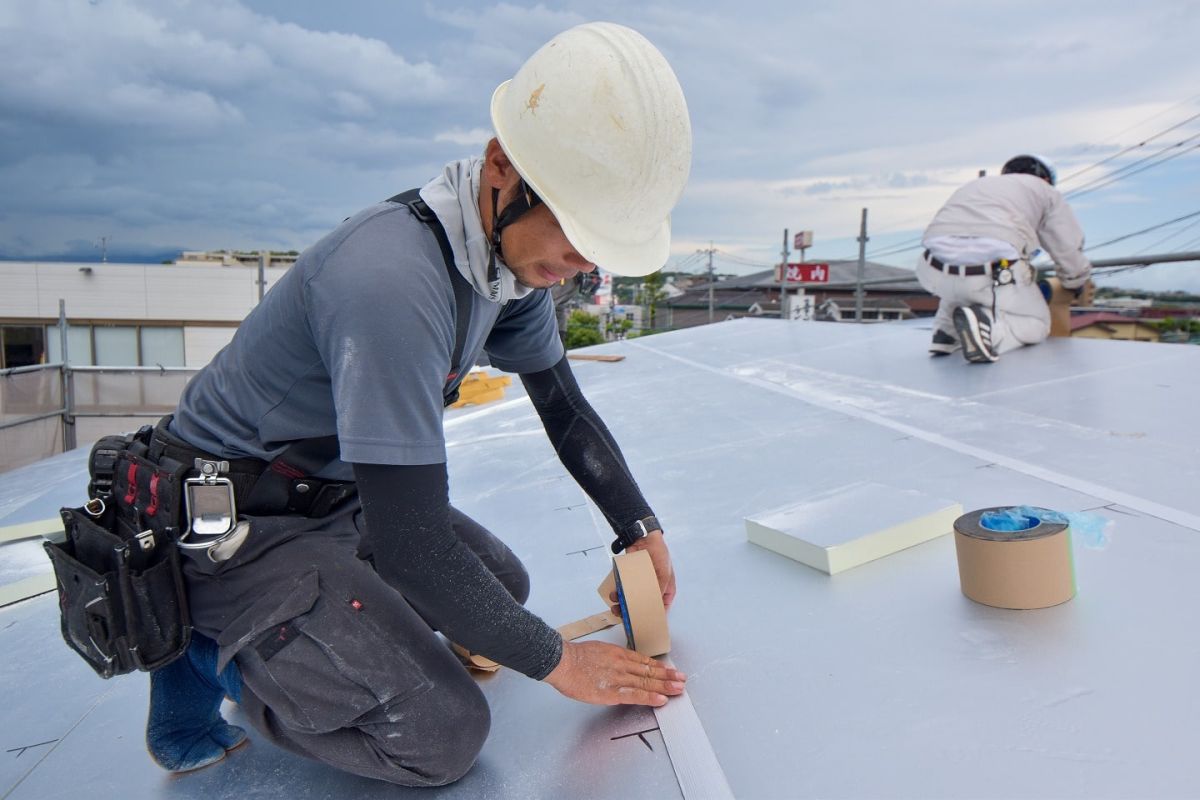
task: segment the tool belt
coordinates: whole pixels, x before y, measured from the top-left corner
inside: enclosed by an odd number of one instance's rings
[[[1014,283],[1015,279],[1011,269],[1015,265],[1020,263],[1021,259],[999,259],[986,264],[974,265],[958,265],[948,264],[933,256],[927,248],[923,254],[926,262],[935,269],[950,275],[977,276],[982,275],[992,275],[994,285],[1000,286]]]
[[[310,477],[337,457],[336,436],[296,442],[271,462],[254,459],[221,459],[196,449],[169,433],[169,415],[155,427],[145,426],[133,434],[103,437],[94,445],[89,458],[88,502],[80,508],[62,508],[65,541],[44,543],[57,577],[63,639],[104,679],[136,670],[151,671],[166,665],[187,651],[191,633],[181,556],[197,560],[208,568],[230,557],[248,534],[249,526],[238,514],[324,516],[356,494],[355,483],[325,481]]]
[[[151,671],[169,663],[187,651],[191,630],[179,551],[174,545],[180,534],[182,477],[188,466],[168,459],[153,463],[146,457],[153,429],[147,425],[132,435],[103,437],[94,445],[89,460],[89,501],[80,508],[62,508],[65,541],[44,543],[57,577],[63,638],[103,679],[137,670]]]

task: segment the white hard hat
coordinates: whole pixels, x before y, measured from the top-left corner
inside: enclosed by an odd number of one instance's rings
[[[670,214],[688,179],[691,157],[691,130],[686,104],[678,80],[661,53],[638,32],[613,23],[588,23],[569,29],[545,44],[525,62],[513,79],[498,86],[491,101],[491,118],[500,144],[522,178],[554,214],[570,243],[584,258],[616,274],[641,277],[663,267],[670,252]]]

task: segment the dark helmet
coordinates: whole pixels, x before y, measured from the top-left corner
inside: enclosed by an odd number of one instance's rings
[[[1043,179],[1053,186],[1056,182],[1056,172],[1046,161],[1033,155],[1023,154],[1011,158],[1002,166],[1001,174],[1008,174],[1016,173],[1033,175]]]

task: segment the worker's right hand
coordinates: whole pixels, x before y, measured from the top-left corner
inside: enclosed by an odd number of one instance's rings
[[[599,705],[627,704],[657,706],[666,705],[668,697],[683,694],[686,675],[634,651],[604,642],[564,642],[562,657],[557,667],[544,680],[565,696],[584,702]]]

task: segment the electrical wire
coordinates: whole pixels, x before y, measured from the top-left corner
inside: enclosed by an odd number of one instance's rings
[[[778,263],[771,263],[761,262],[732,254],[718,248],[715,248],[714,256],[721,259],[746,266],[753,266],[763,268],[774,268]]]
[[[1158,132],[1135,145],[1130,146],[1091,165],[1076,171],[1058,181],[1059,187],[1082,175],[1096,168],[1112,161],[1126,154],[1142,147],[1158,138],[1191,122],[1200,118],[1200,112],[1163,130]]]
[[[1105,247],[1109,245],[1151,232],[1185,220],[1200,216],[1200,210],[1157,224],[1141,230],[1132,232],[1085,248],[1085,252]]]
[[[1158,240],[1152,244],[1138,251],[1133,255],[1138,255],[1149,252],[1166,242],[1200,225],[1200,219],[1196,219],[1195,221]]]
[[[1172,252],[1176,253],[1187,252],[1189,248],[1195,245],[1200,245],[1200,236],[1181,244],[1178,249]]]
[[[1107,175],[1089,182],[1064,194],[1064,198],[1075,198],[1099,190],[1119,181],[1184,155],[1194,150],[1200,149],[1200,143],[1168,155],[1164,154],[1200,138],[1200,132],[1172,145],[1166,147],[1149,156],[1131,163]],[[1145,164],[1138,169],[1131,169],[1141,164]]]

